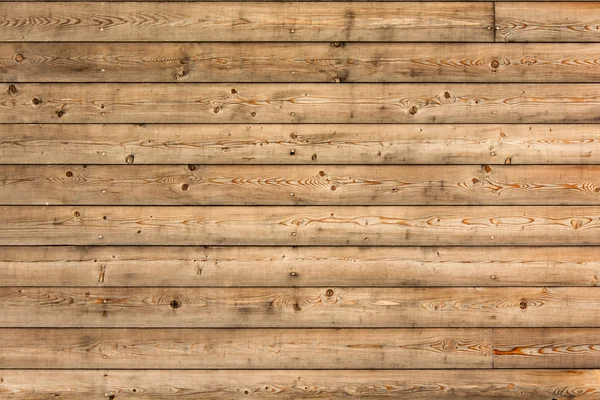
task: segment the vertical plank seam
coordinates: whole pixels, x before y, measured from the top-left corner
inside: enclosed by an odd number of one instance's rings
[[[496,1],[494,1],[492,2],[493,6],[493,23],[492,27],[493,33],[493,43],[496,43],[497,41],[496,32],[498,27],[497,23],[496,14]]]

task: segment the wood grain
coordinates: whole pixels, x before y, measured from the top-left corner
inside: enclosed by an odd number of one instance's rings
[[[19,246],[15,247],[0,247],[0,286],[134,287],[139,286],[180,287],[303,287],[334,286],[338,287],[361,286],[365,287],[442,286],[597,286],[600,273],[600,247],[594,247],[490,247],[375,247],[371,248],[361,247],[227,247],[205,248],[177,246],[173,247],[133,247],[117,246],[37,247]]]
[[[0,365],[9,368],[91,368],[196,369],[200,368],[253,369],[368,368],[491,368],[491,329],[387,329],[383,330],[345,329],[207,329],[37,329],[33,330],[1,329],[0,334],[4,337],[0,344]]]
[[[319,206],[277,206],[249,208],[242,206],[179,206],[175,207],[79,206],[5,206],[0,208],[0,245],[257,245],[348,245],[369,246],[386,245],[596,245],[600,244],[600,207],[562,206],[502,206],[492,207],[436,206],[339,206],[335,207]]]
[[[181,43],[72,43],[68,45],[52,43],[0,43],[0,80],[4,82],[263,82],[537,82],[600,82],[600,44],[503,44],[469,43],[443,44],[431,43],[343,43],[330,43]]]
[[[565,365],[571,368],[594,368],[600,365],[600,343],[598,330],[588,328],[580,329],[566,329],[499,329],[494,331],[494,367],[499,368],[560,368]]]
[[[32,399],[43,395],[70,400],[76,400],[114,396],[119,399],[136,399],[141,395],[153,399],[173,399],[182,400],[211,399],[222,400],[255,398],[268,399],[324,399],[338,400],[356,398],[397,399],[401,397],[424,400],[435,399],[553,399],[596,399],[600,393],[599,370],[464,370],[324,370],[260,370],[256,371],[202,370],[179,371],[117,370],[90,371],[72,370],[5,370],[0,372],[4,382],[0,384],[5,397],[16,400]]]
[[[186,85],[174,84],[27,84],[7,85],[0,93],[0,123],[166,123],[170,122],[203,123],[217,122],[238,123],[496,123],[576,123],[597,122],[600,118],[600,95],[596,84],[312,84],[211,84],[191,83]]]
[[[261,205],[543,205],[600,205],[600,166],[592,166],[349,166],[156,166],[29,166],[0,166],[0,203],[8,205]],[[36,196],[22,196],[35,191]]]
[[[0,36],[5,41],[33,41],[56,42],[82,41],[90,42],[127,41],[311,41],[458,41],[493,41],[493,13],[492,3],[452,3],[440,2],[422,3],[358,2],[272,3],[250,2],[200,3],[188,2],[183,10],[180,3],[167,1],[139,3],[70,3],[66,2],[0,3]]]
[[[596,3],[576,2],[505,2],[496,4],[495,13],[497,30],[495,35],[496,41],[517,42],[600,42],[600,9]]]
[[[46,327],[157,327],[223,328],[274,327],[278,328],[305,327],[323,328],[346,327],[374,328],[437,327],[600,327],[600,288],[521,287],[483,288],[197,288],[14,288],[0,288],[0,326],[29,328]]]
[[[213,124],[192,125],[184,124],[129,125],[112,124],[90,125],[52,124],[36,125],[9,124],[1,126],[0,157],[7,164],[127,164],[127,159],[137,164],[415,164],[600,164],[600,124],[551,125],[476,125],[390,125],[386,124],[364,125],[350,125],[310,124],[292,125],[270,124],[265,125]]]

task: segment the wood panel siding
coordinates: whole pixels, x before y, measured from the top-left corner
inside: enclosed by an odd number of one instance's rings
[[[52,2],[18,3],[0,3],[0,36],[5,41],[17,42],[26,41],[61,42],[81,41],[90,42],[135,41],[174,41],[236,42],[245,41],[355,41],[463,42],[493,42],[493,30],[487,28],[493,26],[493,6],[492,2],[470,3],[427,2],[310,2],[304,3],[282,2],[271,3],[249,2],[195,3],[161,2],[129,3],[125,2],[89,3]]]
[[[0,399],[12,400],[240,399],[293,400],[323,399],[530,400],[600,399],[600,1],[405,1],[268,0],[264,1],[17,0],[0,2]]]
[[[564,44],[560,45],[545,43],[518,44],[456,43],[338,43],[249,43],[242,46],[236,43],[74,43],[68,45],[52,43],[0,43],[1,81],[7,82],[288,82],[479,82],[600,82],[600,72],[594,66],[599,63],[600,44]]]
[[[600,95],[596,84],[363,84],[359,85],[321,84],[48,84],[10,84],[0,94],[0,123],[152,123],[216,123],[220,122],[251,123],[505,123],[592,123],[600,120]]]
[[[481,399],[482,393],[489,399],[509,399],[566,398],[595,399],[600,391],[597,381],[598,372],[593,370],[488,370],[455,369],[451,370],[430,370],[425,373],[421,370],[332,370],[325,373],[321,370],[249,370],[241,371],[219,370],[169,371],[135,370],[38,370],[34,371],[14,370],[2,371],[4,393],[12,399],[30,399],[41,393],[70,400],[98,397],[114,396],[123,399],[135,399],[141,393],[150,398],[190,400],[202,397],[221,400],[256,398],[269,399],[280,399],[284,398],[341,400],[356,397],[372,397],[380,399],[396,399],[400,397],[423,400],[438,399],[456,399],[459,393],[461,399]]]
[[[0,150],[0,158],[11,164],[171,164],[176,163],[192,165],[191,169],[199,167],[193,164],[313,164],[479,164],[600,164],[600,127],[595,124],[529,124],[398,125],[382,124],[201,124],[148,124],[131,125],[109,124],[2,124],[3,135]]]
[[[597,286],[600,274],[600,250],[596,247],[381,247],[245,247],[172,247],[80,246],[76,247],[62,246],[8,247],[0,247],[0,286],[11,287],[67,286],[72,287],[311,287],[410,287],[517,286]]]

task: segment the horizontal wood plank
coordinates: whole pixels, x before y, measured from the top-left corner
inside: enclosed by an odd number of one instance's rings
[[[600,365],[600,344],[599,333],[597,329],[584,328],[579,329],[499,329],[494,331],[494,368],[561,368],[565,366],[572,368],[594,368]]]
[[[600,205],[600,166],[350,166],[176,166],[22,166],[0,165],[0,204],[11,205],[306,205],[566,205]],[[36,193],[36,196],[23,196],[23,193]]]
[[[250,208],[242,206],[179,206],[173,207],[139,206],[4,206],[0,208],[0,245],[269,245],[356,245],[360,246],[433,245],[600,245],[600,207],[588,206],[491,206],[487,207],[441,206],[297,206],[275,206]]]
[[[10,83],[27,82],[559,82],[600,82],[600,68],[593,68],[599,63],[600,44],[505,44],[465,43],[448,44],[428,43],[339,43],[115,43],[72,43],[68,45],[51,43],[0,43],[0,80]]]
[[[380,123],[576,123],[597,122],[600,118],[600,95],[596,84],[346,84],[210,84],[192,83],[184,84],[10,84],[0,92],[0,123],[190,123]]]
[[[305,327],[375,327],[379,328],[420,327],[600,327],[600,288],[521,287],[515,288],[235,288],[15,288],[0,288],[0,327],[188,327],[192,328]]]
[[[432,2],[428,3],[356,2],[272,3],[250,2],[201,3],[187,2],[183,12],[181,3],[165,1],[140,3],[72,3],[66,2],[0,3],[0,35],[3,41],[34,41],[57,42],[79,41],[92,42],[123,41],[361,41],[458,41],[493,41],[493,6],[491,2],[465,3]]]
[[[98,368],[188,369],[207,368],[248,369],[365,368],[492,368],[491,329],[405,329],[366,330],[314,329],[227,329],[223,330],[181,329],[37,329],[33,330],[1,329],[3,339],[0,343],[0,365],[4,368]]]
[[[7,164],[139,164],[430,164],[600,164],[600,124],[552,125],[479,125],[475,124],[459,125],[332,125],[328,124],[274,125],[205,124],[197,125],[180,124],[132,125],[108,124],[89,125],[53,124],[36,125],[9,124],[1,126],[0,158]]]
[[[456,370],[291,370],[261,370],[257,371],[203,370],[178,371],[118,370],[84,371],[80,370],[5,370],[0,372],[3,379],[0,388],[9,399],[21,400],[35,398],[41,395],[69,400],[79,400],[114,396],[119,399],[139,399],[139,393],[148,398],[187,400],[206,399],[222,400],[256,398],[267,399],[317,399],[340,400],[352,398],[396,399],[400,396],[421,400],[440,399],[524,399],[566,399],[572,397],[580,399],[596,399],[600,393],[599,370],[463,370]]]
[[[420,247],[359,247],[227,247],[205,248],[177,246],[173,247],[132,247],[118,246],[38,247],[19,246],[15,247],[0,247],[0,286],[71,286],[130,287],[141,286],[180,287],[257,287],[380,286],[386,287],[403,286],[597,286],[600,274],[600,247],[510,247]]]
[[[495,5],[496,30],[496,41],[517,42],[600,42],[600,4],[596,2],[502,2]],[[597,60],[592,64],[597,64]]]

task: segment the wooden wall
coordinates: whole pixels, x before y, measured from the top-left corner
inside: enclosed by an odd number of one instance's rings
[[[120,1],[42,2],[0,2],[0,380],[0,398],[5,399],[394,399],[600,399],[600,382],[600,66],[600,2],[403,2],[124,2]]]

